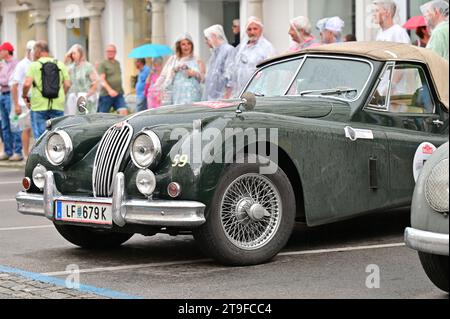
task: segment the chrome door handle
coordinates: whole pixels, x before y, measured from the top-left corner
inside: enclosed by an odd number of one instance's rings
[[[440,120],[434,120],[432,123],[437,126],[440,127],[438,126],[443,126],[444,124],[444,122]]]

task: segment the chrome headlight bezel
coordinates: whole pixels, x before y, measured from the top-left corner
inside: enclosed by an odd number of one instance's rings
[[[441,213],[449,213],[449,179],[448,175],[449,165],[449,160],[450,159],[446,158],[433,167],[433,168],[426,179],[425,184],[425,197],[429,206],[435,211]]]
[[[70,159],[72,155],[73,149],[73,145],[72,140],[68,133],[64,131],[54,131],[56,132],[51,132],[48,136],[45,147],[45,152],[47,160],[54,166],[59,166],[68,162]],[[61,160],[57,160],[51,157],[49,150],[49,144],[54,136],[59,136],[62,140],[64,144],[63,148],[64,154],[63,158]]]
[[[162,153],[162,145],[160,140],[157,134],[151,130],[145,129],[137,134],[133,140],[131,144],[130,154],[133,162],[135,166],[141,169],[146,169],[153,166],[158,163],[161,157]],[[136,142],[140,141],[140,139],[146,139],[147,143],[148,150],[150,151],[148,155],[145,160],[141,160],[136,152],[135,146]],[[148,151],[146,149],[138,150],[142,152]]]

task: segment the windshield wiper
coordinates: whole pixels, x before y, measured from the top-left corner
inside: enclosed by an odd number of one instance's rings
[[[307,90],[300,92],[299,96],[311,95],[315,94],[324,96],[340,94],[339,95],[352,92],[357,92],[357,89],[353,88],[348,88],[344,87],[342,88],[323,89],[319,90]]]

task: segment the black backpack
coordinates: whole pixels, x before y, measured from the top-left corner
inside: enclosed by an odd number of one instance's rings
[[[60,70],[57,64],[57,60],[52,61],[44,63],[40,62],[42,65],[41,71],[42,87],[41,93],[43,97],[49,99],[49,109],[51,110],[54,99],[58,98],[61,85]]]

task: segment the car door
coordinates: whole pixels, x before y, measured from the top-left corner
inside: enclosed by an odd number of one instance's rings
[[[293,84],[296,88],[288,92],[312,92],[304,94],[312,99],[315,91],[330,88],[344,87],[357,88],[356,95],[332,96],[325,100],[332,105],[332,115],[326,119],[311,120],[306,123],[303,118],[298,119],[298,134],[296,138],[296,148],[293,152],[303,165],[302,183],[304,184],[305,204],[308,225],[313,226],[332,222],[383,209],[388,201],[389,189],[389,169],[388,142],[384,129],[375,123],[367,123],[351,116],[357,108],[361,108],[362,95],[366,92],[374,67],[366,60],[354,58],[316,56],[307,59]],[[325,97],[318,94],[317,99],[323,103]]]
[[[413,174],[413,162],[415,154],[420,144],[427,142],[431,143],[437,147],[448,141],[448,115],[438,103],[427,68],[419,63],[403,62],[387,63],[384,73],[378,86],[374,93],[370,102],[365,111],[368,116],[374,122],[384,127],[389,144],[390,201],[392,206],[409,205],[415,185]]]

